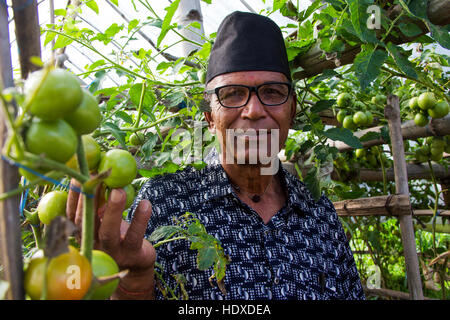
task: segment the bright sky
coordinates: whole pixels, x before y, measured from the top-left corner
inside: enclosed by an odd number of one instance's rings
[[[217,31],[218,26],[225,16],[234,11],[250,11],[248,6],[257,13],[272,5],[272,1],[267,1],[265,5],[262,0],[232,0],[228,1],[218,0],[213,0],[211,5],[200,0],[203,17],[203,27],[206,35]],[[84,7],[82,17],[85,21],[80,26],[103,32],[113,23],[128,25],[120,16],[105,0],[97,0],[100,14],[98,15],[89,8]],[[96,54],[78,44],[72,43],[66,50],[69,60],[64,64],[76,73],[81,73],[85,71],[84,67],[99,59]],[[138,19],[142,21],[152,14],[136,0],[136,11],[131,0],[119,0],[119,7],[129,20]],[[50,22],[50,0],[38,1],[39,23],[43,27]],[[19,75],[18,67],[19,67],[17,47],[14,38],[14,23],[10,23],[11,50],[13,65],[16,70],[15,76]],[[168,0],[150,0],[148,1],[159,16],[163,18],[165,14],[165,8],[171,4]],[[137,35],[138,40],[130,42],[131,49],[136,50],[143,48],[147,50],[153,48],[141,36]],[[141,30],[156,43],[160,29],[153,27],[145,27]],[[97,49],[103,53],[109,53],[113,50],[117,51],[116,47],[111,44],[105,47],[98,40],[95,44]],[[180,39],[174,32],[169,32],[161,46],[171,44]],[[105,79],[104,87],[113,86],[121,82],[119,78],[112,75],[113,78]],[[270,17],[278,23],[284,24],[291,21],[280,14],[275,14]],[[167,52],[175,56],[182,56],[182,51],[179,45],[170,48]],[[47,45],[42,52],[42,57],[44,61],[51,57],[51,46]],[[55,9],[65,9],[67,0],[54,0]],[[301,1],[306,8],[309,3],[305,1]],[[41,38],[41,46],[44,42],[44,38]],[[9,13],[11,20],[12,14],[12,9]],[[6,2],[11,6],[11,0]],[[164,60],[160,55],[161,62]],[[91,81],[86,79],[87,84]],[[124,42],[119,39],[119,43]],[[131,62],[129,66],[134,66]]]

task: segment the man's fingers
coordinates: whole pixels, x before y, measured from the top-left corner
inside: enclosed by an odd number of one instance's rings
[[[122,212],[124,211],[126,203],[126,192],[122,189],[113,189],[111,192],[99,229],[99,240],[101,244],[106,250],[110,249],[114,249],[120,242],[120,227],[122,219]]]
[[[77,208],[79,196],[80,194],[76,191],[71,188],[70,188],[68,193],[68,197],[66,207],[66,214],[67,218],[73,222],[75,222],[75,220]],[[75,187],[74,186],[79,188],[80,186],[79,182],[74,179],[72,179],[70,185],[71,187]]]
[[[129,227],[125,236],[123,244],[126,248],[133,249],[140,249],[142,245],[143,238],[151,215],[152,210],[151,203],[147,200],[141,200],[141,201],[136,209]]]

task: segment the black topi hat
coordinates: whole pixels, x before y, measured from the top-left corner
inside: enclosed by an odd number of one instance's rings
[[[239,71],[273,71],[283,73],[291,82],[291,77],[285,45],[283,36],[280,29],[277,24],[267,17],[258,14],[236,11],[227,16],[219,26],[216,39],[211,51],[206,78],[206,84],[215,77],[222,74]]]

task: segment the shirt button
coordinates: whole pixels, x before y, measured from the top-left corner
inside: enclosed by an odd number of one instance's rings
[[[279,278],[277,277],[275,277],[274,282],[275,285],[278,285],[279,283]]]

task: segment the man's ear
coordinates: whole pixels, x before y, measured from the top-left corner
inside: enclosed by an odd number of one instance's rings
[[[215,134],[215,125],[211,112],[204,112],[205,118],[208,123],[208,128],[211,134]]]

